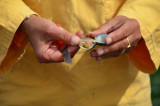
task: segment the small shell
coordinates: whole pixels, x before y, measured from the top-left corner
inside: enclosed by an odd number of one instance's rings
[[[105,39],[107,35],[108,34],[99,34],[101,35],[97,35],[95,38],[96,42],[99,44],[105,44]]]
[[[96,44],[95,40],[94,39],[85,37],[86,38],[82,38],[81,41],[80,46],[79,44],[80,48],[81,48],[85,50],[88,50],[93,48]]]

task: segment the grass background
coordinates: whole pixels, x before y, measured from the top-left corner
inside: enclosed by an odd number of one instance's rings
[[[150,75],[151,81],[151,94],[153,106],[160,106],[160,66],[158,70],[156,73]]]

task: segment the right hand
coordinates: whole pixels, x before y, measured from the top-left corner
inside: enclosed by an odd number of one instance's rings
[[[24,27],[24,32],[27,36],[34,50],[35,55],[40,63],[57,62],[62,62],[64,61],[61,53],[58,49],[56,43],[53,41],[62,41],[66,44],[69,45],[68,48],[70,55],[73,57],[75,53],[79,50],[80,37],[83,35],[83,31],[81,31],[81,30],[76,33],[76,35],[73,34],[69,32],[62,28],[58,27],[52,22],[44,18],[39,17],[34,15],[32,15],[29,19],[25,21],[24,25],[21,27]]]

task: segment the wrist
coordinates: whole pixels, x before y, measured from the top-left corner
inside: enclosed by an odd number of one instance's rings
[[[26,34],[25,30],[26,32],[25,27],[26,22],[30,20],[35,17],[40,17],[36,14],[30,14],[32,15],[27,15],[21,24],[20,27],[21,32],[26,35]]]

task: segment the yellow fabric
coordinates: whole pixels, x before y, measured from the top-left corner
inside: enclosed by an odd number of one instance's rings
[[[108,59],[98,62],[89,56],[89,51],[80,50],[75,56],[72,64],[61,63],[43,64],[38,63],[34,55],[32,47],[30,45],[26,48],[26,52],[22,58],[14,65],[16,56],[12,57],[8,61],[12,61],[10,65],[7,64],[0,68],[0,72],[6,72],[0,75],[0,105],[35,105],[72,106],[91,106],[122,105],[120,106],[128,105],[147,106],[151,105],[150,94],[150,84],[149,75],[140,71],[135,67],[125,55],[115,58]],[[159,21],[160,14],[159,10],[160,0],[84,0],[22,0],[1,0],[0,3],[1,10],[0,11],[0,62],[2,62],[6,55],[15,33],[21,23],[26,15],[37,13],[46,18],[56,23],[61,24],[64,28],[73,33],[74,33],[79,29],[89,32],[95,29],[109,19],[117,15],[125,15],[129,17],[137,19],[141,24],[142,35],[150,53],[153,61],[156,67],[160,64],[158,57],[160,56],[159,47],[159,39],[158,35],[160,35],[159,28]],[[16,51],[17,55],[22,53],[23,47],[27,44],[23,42],[21,47]],[[27,39],[24,36],[23,39]]]
[[[34,12],[27,7],[21,0],[1,0],[0,3],[1,10],[0,13],[1,14],[0,17],[0,64],[1,64],[7,53],[9,46],[10,48],[11,43],[16,31],[26,15],[27,14],[35,14],[35,12]],[[25,47],[27,43],[27,39],[26,38],[23,34],[19,34],[19,38],[18,36],[17,38],[21,39],[21,47],[18,47],[18,45],[15,46],[14,49],[19,52],[16,52],[14,53],[7,63],[8,66],[4,67],[1,67],[0,72],[0,74],[8,69],[18,60],[20,56],[23,52],[24,48]],[[18,50],[15,49],[18,48]]]

